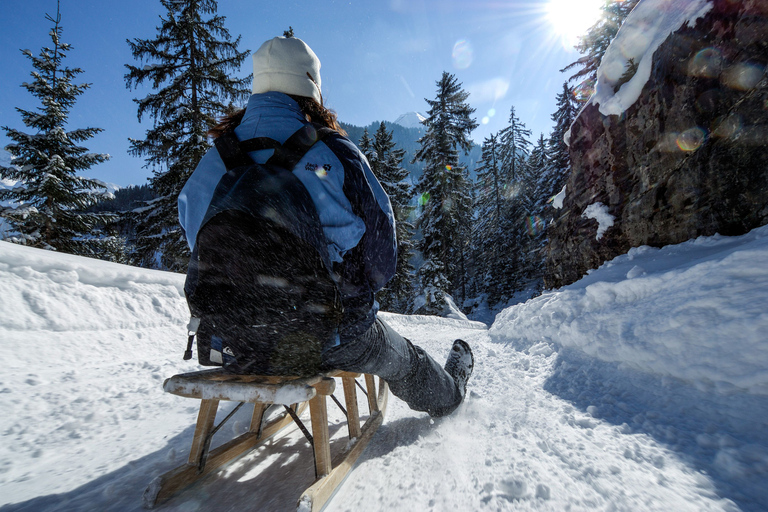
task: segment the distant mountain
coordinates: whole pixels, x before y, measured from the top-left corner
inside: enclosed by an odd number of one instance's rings
[[[416,112],[408,112],[398,117],[394,122],[394,123],[407,128],[414,128],[423,129],[423,121],[426,120],[426,117],[420,113]]]
[[[411,163],[420,146],[417,140],[424,135],[424,127],[415,121],[420,118],[424,119],[422,115],[416,112],[410,112],[402,115],[394,122],[384,121],[385,125],[389,131],[393,133],[393,140],[399,148],[406,151],[402,166],[409,171],[411,182],[415,184],[423,172],[423,163]],[[362,136],[364,130],[366,129],[372,139],[381,122],[377,121],[363,127],[340,123],[347,133],[350,140],[357,144]],[[473,180],[477,177],[475,169],[481,156],[481,148],[474,144],[469,154],[465,155],[460,152],[459,161],[468,168],[470,176]],[[410,123],[415,125],[410,127],[400,124],[401,122],[406,124]]]

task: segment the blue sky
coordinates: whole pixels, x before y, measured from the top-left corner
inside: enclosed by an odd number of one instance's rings
[[[556,96],[567,76],[557,70],[580,57],[563,38],[572,34],[586,11],[597,12],[582,0],[529,0],[525,1],[455,0],[311,1],[295,0],[220,0],[219,13],[227,17],[226,25],[233,36],[242,35],[241,48],[255,51],[262,42],[293,26],[296,36],[306,41],[320,58],[323,91],[326,102],[346,122],[362,126],[378,120],[395,120],[402,112],[427,110],[425,98],[434,99],[437,81],[444,70],[455,74],[469,93],[480,127],[471,135],[476,142],[505,127],[511,106],[537,139],[539,133],[549,134]],[[98,127],[106,130],[85,144],[91,151],[112,154],[112,160],[92,168],[87,175],[118,185],[143,184],[152,171],[142,168],[144,161],[127,154],[129,137],[142,138],[152,119],[138,123],[133,98],[146,96],[151,89],[126,90],[124,79],[125,64],[135,64],[125,39],[154,37],[163,10],[159,0],[116,2],[97,0],[61,0],[63,40],[73,46],[65,65],[84,69],[77,83],[89,82],[93,86],[81,96],[70,114],[69,128]],[[50,22],[45,19],[45,13],[55,14],[56,0],[28,0],[22,3],[3,0],[0,18],[0,126],[25,129],[15,108],[36,109],[40,103],[19,85],[30,80],[31,62],[18,50],[29,49],[36,55],[49,41]],[[245,76],[252,71],[249,57],[238,76]],[[568,5],[581,6],[570,14],[564,12]],[[0,147],[10,141],[0,133]]]

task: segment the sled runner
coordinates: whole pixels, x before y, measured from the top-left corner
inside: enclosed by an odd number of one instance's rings
[[[373,375],[364,375],[365,389],[358,380],[359,374],[340,371],[308,378],[244,375],[237,375],[216,369],[176,375],[166,380],[163,386],[166,392],[185,397],[200,399],[201,404],[188,462],[154,479],[144,493],[144,507],[151,508],[167,500],[177,492],[256,447],[292,423],[296,423],[313,446],[316,481],[300,496],[297,507],[303,510],[320,511],[342,482],[382,422],[387,403],[388,389],[386,382],[379,379],[378,391]],[[331,459],[326,397],[330,395],[346,415],[350,439],[356,439],[345,453],[337,455],[336,460]],[[246,402],[255,404],[249,431],[213,450],[209,450],[212,437],[231,416]],[[214,426],[218,403],[223,400],[241,402],[218,426]],[[366,394],[370,413],[368,419],[361,425],[357,401],[357,386]],[[265,411],[272,404],[282,405],[286,412],[264,424]],[[336,385],[335,377],[341,379],[344,392],[346,409],[333,395]],[[299,417],[309,403],[312,434],[308,431]]]

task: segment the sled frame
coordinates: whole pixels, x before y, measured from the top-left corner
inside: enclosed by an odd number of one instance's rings
[[[338,371],[310,378],[235,375],[217,369],[176,375],[164,382],[165,391],[181,396],[200,399],[201,403],[188,462],[157,477],[150,484],[143,495],[144,507],[150,509],[166,501],[178,492],[260,445],[289,425],[309,406],[316,481],[300,496],[297,506],[305,510],[320,511],[343,481],[383,420],[388,396],[388,385],[379,378],[378,391],[373,375],[364,374],[365,390],[356,379],[362,374]],[[210,439],[235,411],[215,426],[215,417],[221,400],[241,402],[237,407],[247,402],[255,403],[249,431],[210,451]],[[348,451],[338,455],[334,462],[331,458],[326,398],[335,392],[336,377],[341,379],[344,392],[349,437],[356,440]],[[370,416],[361,426],[357,401],[357,385],[367,396]],[[292,409],[264,424],[265,412],[271,404],[281,404]]]

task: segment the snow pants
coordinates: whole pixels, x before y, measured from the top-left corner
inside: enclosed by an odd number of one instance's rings
[[[457,408],[463,397],[453,378],[433,359],[422,349],[401,336],[381,319],[377,318],[372,326],[361,336],[355,340],[329,349],[323,355],[323,365],[328,371],[333,369],[377,375],[386,381],[393,394],[407,403],[411,409],[426,412],[435,417],[447,415]]]

